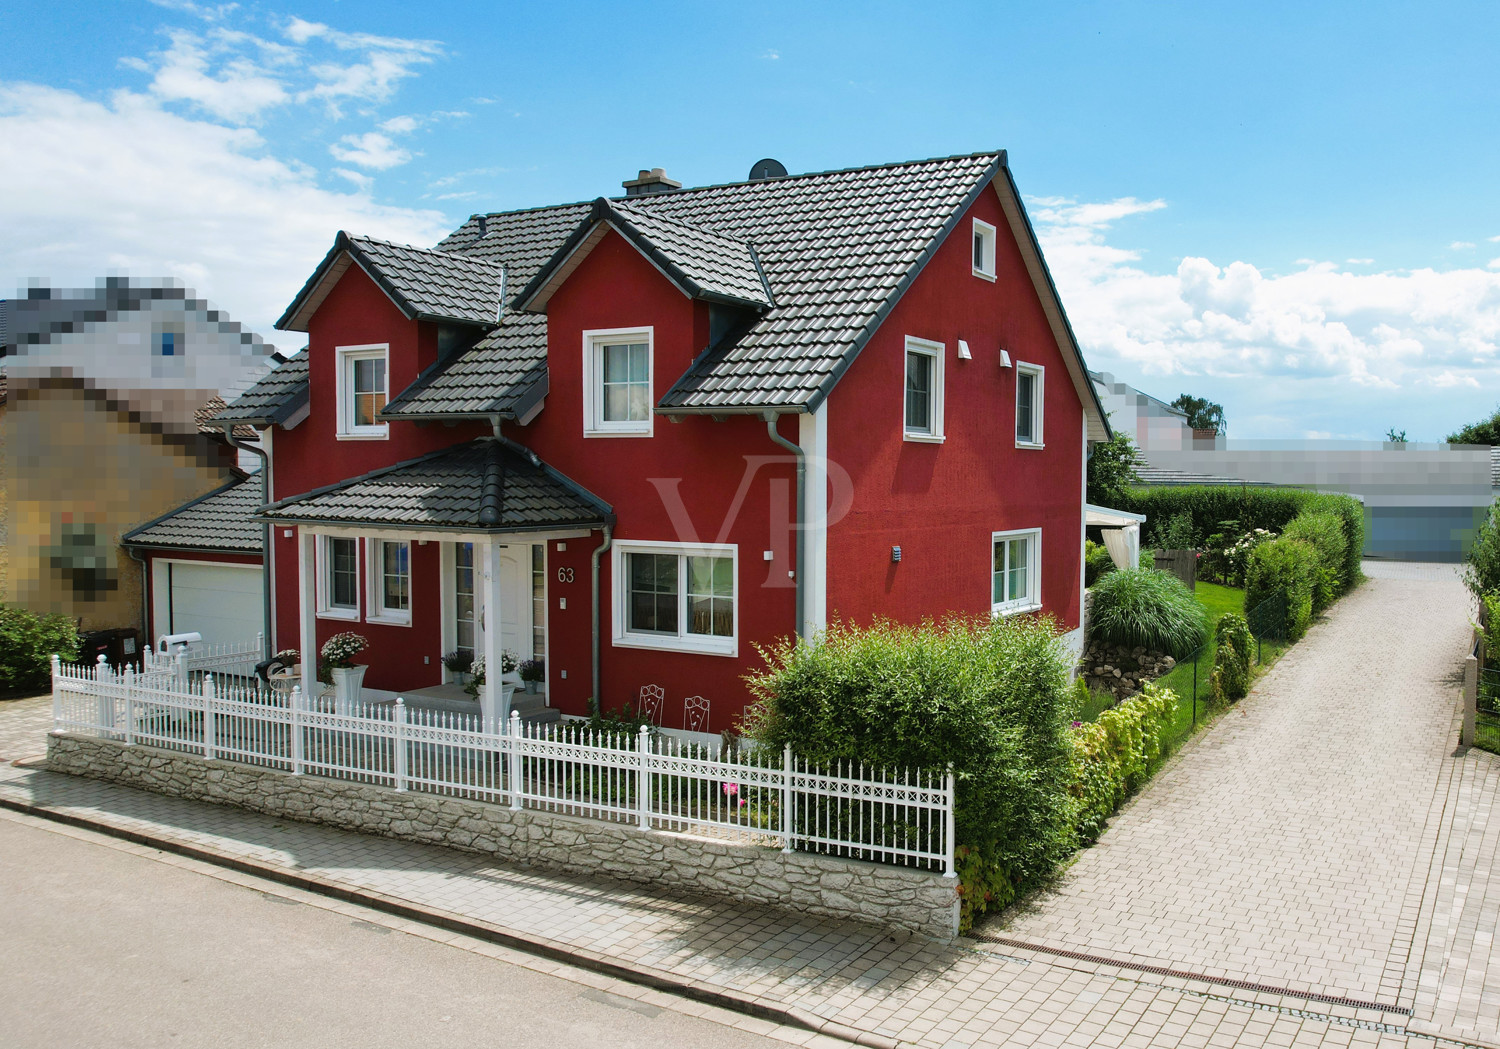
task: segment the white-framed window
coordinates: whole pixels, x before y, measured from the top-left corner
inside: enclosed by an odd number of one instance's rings
[[[943,437],[944,370],[945,344],[907,337],[905,347],[904,390],[904,438],[913,441],[941,442]]]
[[[1015,413],[1016,445],[1020,447],[1042,448],[1043,441],[1044,367],[1018,362],[1016,366],[1016,409]]]
[[[1041,608],[1040,581],[1041,529],[1029,529],[992,533],[992,613],[998,615],[1034,610]]]
[[[638,647],[726,655],[737,655],[737,546],[616,541],[613,552],[614,606],[614,645],[622,647]]]
[[[340,439],[388,439],[389,424],[376,421],[378,414],[386,405],[389,392],[388,365],[388,345],[375,345],[340,347],[336,348],[338,416],[336,436]]]
[[[325,618],[355,620],[359,618],[360,577],[357,538],[325,536],[319,538],[318,593],[318,615]]]
[[[972,245],[972,274],[991,281],[996,280],[996,227],[977,218],[973,220]]]
[[[405,541],[379,540],[367,540],[370,575],[370,601],[366,621],[404,625],[411,625],[411,593],[410,544]]]
[[[653,328],[611,329],[589,330],[583,333],[584,436],[650,436],[653,431]]]

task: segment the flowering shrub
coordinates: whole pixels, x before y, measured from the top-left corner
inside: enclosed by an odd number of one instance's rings
[[[517,671],[520,678],[523,682],[541,682],[545,676],[544,662],[539,659],[529,659],[520,663]]]
[[[1250,553],[1258,546],[1275,538],[1275,533],[1265,528],[1255,528],[1238,535],[1220,533],[1208,537],[1206,553],[1199,563],[1201,577],[1208,581],[1235,587],[1243,587]]]
[[[369,641],[362,635],[352,632],[344,632],[333,635],[325,642],[321,650],[321,657],[326,666],[331,669],[340,668],[348,668],[353,666],[353,657],[369,648]]]
[[[477,698],[486,681],[486,669],[484,660],[480,659],[472,662],[470,679],[464,687],[464,691],[472,697]],[[518,666],[516,654],[508,651],[503,651],[501,665],[502,675],[515,672]]]

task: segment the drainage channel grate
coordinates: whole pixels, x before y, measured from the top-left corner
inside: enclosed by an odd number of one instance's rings
[[[1264,993],[1350,1008],[1376,1011],[1409,1017],[1413,1013],[1410,1008],[1286,988],[1134,962],[1047,946],[981,933],[969,933],[971,938],[982,942],[1053,955],[1087,963],[1112,966],[1167,977],[1195,981],[1257,993]]]

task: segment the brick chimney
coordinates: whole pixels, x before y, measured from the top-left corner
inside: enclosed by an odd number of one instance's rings
[[[645,196],[671,192],[681,188],[681,183],[666,177],[663,167],[649,170],[641,169],[636,179],[623,181],[622,185],[625,189],[627,197]]]

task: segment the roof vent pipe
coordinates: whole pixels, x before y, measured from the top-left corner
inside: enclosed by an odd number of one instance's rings
[[[657,167],[649,170],[641,169],[636,179],[622,182],[627,197],[645,196],[671,192],[681,188],[682,183],[667,177],[663,168]]]

